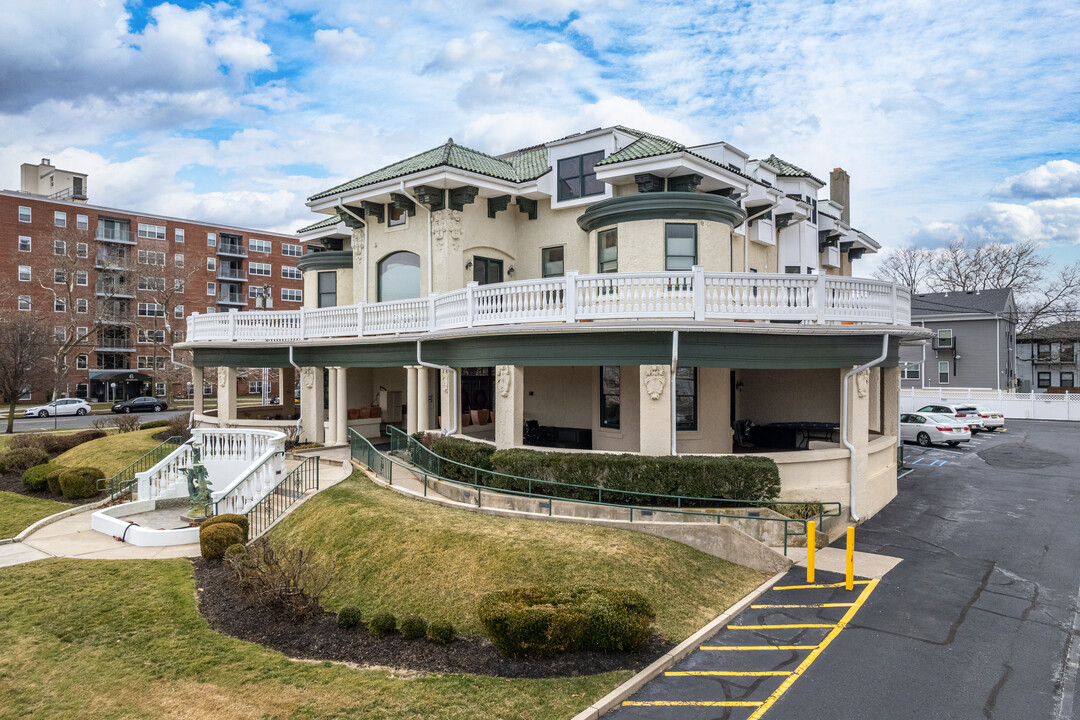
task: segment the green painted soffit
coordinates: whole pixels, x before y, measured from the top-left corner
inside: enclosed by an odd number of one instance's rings
[[[706,220],[725,223],[734,228],[745,220],[747,214],[735,202],[723,196],[692,192],[657,192],[653,193],[642,193],[611,198],[589,206],[576,222],[586,232],[624,222],[652,219],[685,220]]]
[[[424,341],[422,358],[425,362],[456,367],[479,367],[503,364],[522,366],[582,366],[651,364],[670,365],[672,336],[670,332],[646,331],[485,336]],[[767,335],[743,333],[709,333],[681,330],[679,345],[679,364],[685,366],[757,369],[849,368],[875,359],[881,352],[881,335]],[[293,359],[300,366],[397,367],[416,364],[416,342],[409,341],[377,344],[324,346],[295,346]],[[288,348],[268,345],[257,348],[211,348],[194,350],[194,364],[199,367],[288,367]],[[899,342],[893,339],[884,367],[897,365]]]
[[[350,268],[354,265],[351,251],[323,251],[306,254],[296,261],[296,267],[303,272],[314,270],[329,270]]]

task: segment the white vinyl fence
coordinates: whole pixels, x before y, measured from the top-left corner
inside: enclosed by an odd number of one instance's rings
[[[1075,393],[1018,393],[987,389],[953,388],[939,388],[917,389],[900,389],[900,412],[913,412],[931,402],[943,402],[947,403],[968,402],[985,405],[1004,414],[1007,419],[1026,419],[1080,421],[1080,389]]]

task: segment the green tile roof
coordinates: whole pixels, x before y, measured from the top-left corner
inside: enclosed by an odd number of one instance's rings
[[[451,137],[445,144],[394,163],[345,183],[311,196],[308,200],[314,200],[404,176],[412,173],[443,166],[451,167],[513,182],[519,182],[518,173],[511,162],[455,144]]]
[[[605,158],[595,165],[603,166],[625,161],[645,158],[662,155],[685,150],[685,146],[668,139],[657,136],[641,133],[639,138],[620,150]]]
[[[823,185],[827,184],[813,175],[808,171],[778,158],[775,154],[771,154],[765,161],[779,171],[778,175],[786,177],[806,177],[814,180]]]
[[[337,215],[333,215],[300,229],[296,231],[297,234],[301,234],[319,229],[336,226],[341,220]]]
[[[511,164],[517,174],[519,181],[528,181],[536,179],[550,170],[548,163],[548,152],[546,144],[520,150],[509,156],[502,157]]]

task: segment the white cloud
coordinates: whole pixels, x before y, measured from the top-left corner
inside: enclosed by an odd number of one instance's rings
[[[1007,178],[992,190],[995,195],[1019,198],[1057,198],[1072,195],[1080,195],[1080,164],[1069,160],[1052,160],[1041,166]]]
[[[339,63],[353,63],[363,58],[371,50],[371,41],[357,34],[351,26],[341,30],[337,29],[319,29],[314,34],[315,46],[328,57]]]

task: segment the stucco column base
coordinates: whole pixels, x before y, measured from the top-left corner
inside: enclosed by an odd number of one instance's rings
[[[407,366],[406,423],[406,430],[409,435],[417,433],[418,425],[417,419],[419,402],[418,403],[417,380],[418,373],[416,366]]]
[[[218,371],[218,401],[217,410],[219,427],[224,427],[230,423],[235,423],[236,415],[237,369],[229,367],[220,367]]]
[[[460,392],[453,392],[454,386],[457,381],[457,373],[443,370],[440,374],[440,395],[439,428],[444,430],[455,426],[460,433],[460,419],[461,413]]]
[[[507,365],[500,365],[496,367],[495,418],[495,441],[497,449],[510,449],[523,446],[524,371],[522,367]]]
[[[671,375],[669,366],[659,365],[639,366],[639,395],[640,453],[646,455],[670,455],[674,430],[671,417]]]
[[[847,411],[847,437],[851,443],[857,447],[865,446],[869,441],[869,415],[871,390],[870,385],[870,374],[867,369],[853,376],[848,382]],[[845,370],[840,371],[840,382],[844,383],[844,375],[851,369]]]
[[[204,411],[203,389],[204,379],[204,370],[200,367],[193,367],[191,372],[194,395],[193,400],[193,411],[195,415],[202,415]]]
[[[302,413],[301,434],[300,441],[305,442],[324,442],[325,438],[324,417],[324,400],[323,369],[319,367],[303,367],[301,371],[301,407]]]

